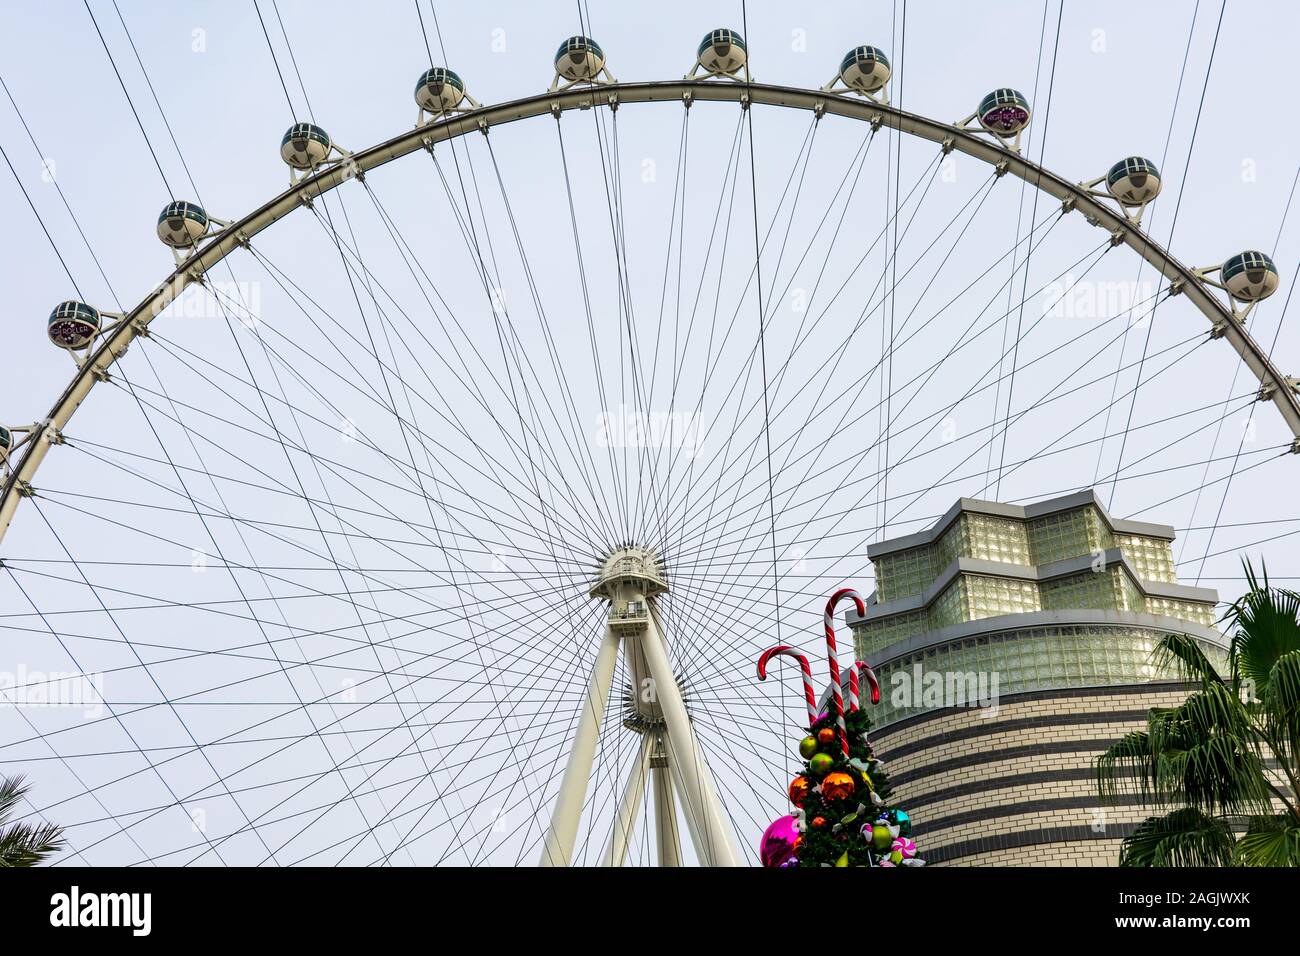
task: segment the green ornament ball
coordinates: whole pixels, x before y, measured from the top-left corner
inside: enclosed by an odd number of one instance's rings
[[[834,765],[834,759],[831,755],[824,753],[815,753],[809,760],[809,767],[812,772],[819,777],[829,773]]]
[[[891,848],[893,840],[893,835],[888,827],[882,823],[876,823],[872,829],[872,842],[873,848],[879,851],[886,851]]]
[[[810,735],[803,738],[799,744],[799,753],[803,759],[808,760],[816,754],[818,749],[818,742],[814,736]]]

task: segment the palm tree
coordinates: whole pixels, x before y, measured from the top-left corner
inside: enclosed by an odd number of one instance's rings
[[[21,823],[8,823],[10,816],[29,788],[21,776],[12,778],[0,778],[0,868],[34,866],[62,848],[64,841],[61,828],[51,823],[45,823],[37,826]]]
[[[1266,570],[1260,582],[1249,562],[1244,562],[1249,591],[1233,604],[1223,619],[1230,633],[1226,678],[1217,672],[1195,640],[1185,635],[1169,635],[1157,645],[1156,659],[1199,686],[1180,706],[1150,710],[1146,730],[1128,734],[1106,750],[1096,762],[1099,793],[1104,801],[1127,789],[1166,813],[1145,819],[1123,842],[1120,866],[1300,866],[1300,592],[1270,587]]]

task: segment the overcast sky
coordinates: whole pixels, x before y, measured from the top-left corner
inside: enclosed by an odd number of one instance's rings
[[[1256,381],[1183,296],[1138,323],[1163,287],[1126,247],[1100,256],[1103,234],[978,162],[882,131],[872,142],[861,123],[757,108],[750,133],[734,104],[659,104],[562,118],[537,118],[391,164],[273,227],[219,271],[218,297],[192,289],[79,412],[34,482],[51,492],[37,510],[24,502],[0,552],[17,572],[0,576],[6,639],[0,673],[82,670],[104,675],[103,698],[126,718],[68,710],[0,710],[0,771],[27,771],[88,862],[346,862],[532,861],[602,621],[581,586],[602,549],[624,535],[665,547],[680,588],[668,635],[743,846],[784,806],[782,765],[799,713],[796,699],[750,679],[754,654],[778,635],[818,652],[819,597],[844,580],[871,591],[867,543],[924,527],[962,495],[1024,502],[1094,485],[1115,515],[1174,525],[1180,578],[1233,594],[1243,553],[1300,579],[1291,437],[1272,404],[1250,406]],[[429,59],[414,3],[262,2],[284,89],[252,2],[90,3],[136,114],[81,2],[10,3],[0,45],[0,73],[20,111],[0,102],[0,143],[85,298],[105,310],[134,306],[174,265],[153,227],[168,200],[201,198],[212,216],[236,220],[287,187],[278,141],[291,120],[314,118],[345,149],[360,150],[412,127],[414,84]],[[746,14],[755,81],[820,88],[852,45],[873,42],[894,56],[893,103],[943,122],[963,119],[993,87],[1017,87],[1036,109],[1023,152],[1074,182],[1094,179],[1132,153],[1161,164],[1165,189],[1143,224],[1185,264],[1209,267],[1248,247],[1274,254],[1283,286],[1251,315],[1250,328],[1285,374],[1300,371],[1300,330],[1284,317],[1300,245],[1296,216],[1283,220],[1297,172],[1292,70],[1297,10],[1278,0],[1218,2],[1070,3],[1039,2],[955,3],[856,4],[752,2]],[[45,416],[75,369],[43,333],[50,308],[76,292],[16,181],[0,187],[0,279],[7,305],[0,420],[18,426]],[[545,91],[557,44],[580,29],[575,3],[441,3],[421,8],[429,45],[486,105]],[[594,3],[589,26],[619,80],[680,79],[707,29],[743,26],[740,3]],[[586,859],[600,854],[631,745],[612,708],[593,785]],[[638,412],[681,427],[649,451],[609,447]],[[760,236],[765,339],[758,354],[754,209]]]

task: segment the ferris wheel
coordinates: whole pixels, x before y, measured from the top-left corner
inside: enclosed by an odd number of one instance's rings
[[[449,66],[413,67],[415,125],[367,148],[344,148],[323,118],[296,115],[278,145],[289,187],[244,215],[173,196],[156,221],[175,268],[132,308],[68,298],[48,314],[47,337],[72,359],[44,420],[0,428],[3,629],[33,662],[14,688],[88,693],[71,708],[9,711],[0,757],[48,781],[32,813],[67,827],[70,860],[128,864],[742,865],[756,861],[755,837],[784,806],[789,729],[801,723],[795,688],[753,679],[753,660],[771,643],[818,642],[825,596],[843,584],[868,585],[870,542],[923,528],[960,496],[1022,501],[1093,486],[1133,517],[1221,499],[1216,524],[1257,475],[1289,471],[1300,448],[1300,395],[1250,321],[1282,281],[1268,252],[1223,248],[1210,266],[1183,264],[1143,226],[1171,182],[1152,159],[1123,153],[1107,169],[1051,171],[1028,155],[1036,104],[1010,86],[964,96],[945,121],[900,108],[886,50],[854,46],[822,87],[802,88],[752,78],[744,31],[716,28],[660,80],[627,80],[592,36],[566,38],[529,95],[482,104]],[[1140,271],[1152,290],[1069,315],[1080,289]],[[1270,405],[1262,439],[1233,456],[1216,448],[1225,419]],[[650,139],[672,159],[648,170],[628,160]]]

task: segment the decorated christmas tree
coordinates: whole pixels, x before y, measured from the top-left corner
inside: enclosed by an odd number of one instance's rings
[[[866,678],[872,703],[879,702],[879,687],[867,662],[857,662],[848,669],[848,699],[846,704],[835,645],[832,611],[841,599],[852,599],[863,614],[864,604],[856,592],[846,588],[833,594],[826,608],[825,623],[832,694],[826,712],[819,714],[808,658],[784,644],[766,650],[758,661],[758,676],[765,680],[768,661],[781,654],[799,661],[803,678],[809,729],[797,746],[804,768],[789,784],[788,795],[795,811],[774,821],[764,833],[760,849],[764,867],[853,866],[895,867],[924,865],[911,838],[912,824],[907,812],[891,804],[889,780],[867,737],[871,721],[859,698],[859,678]]]

